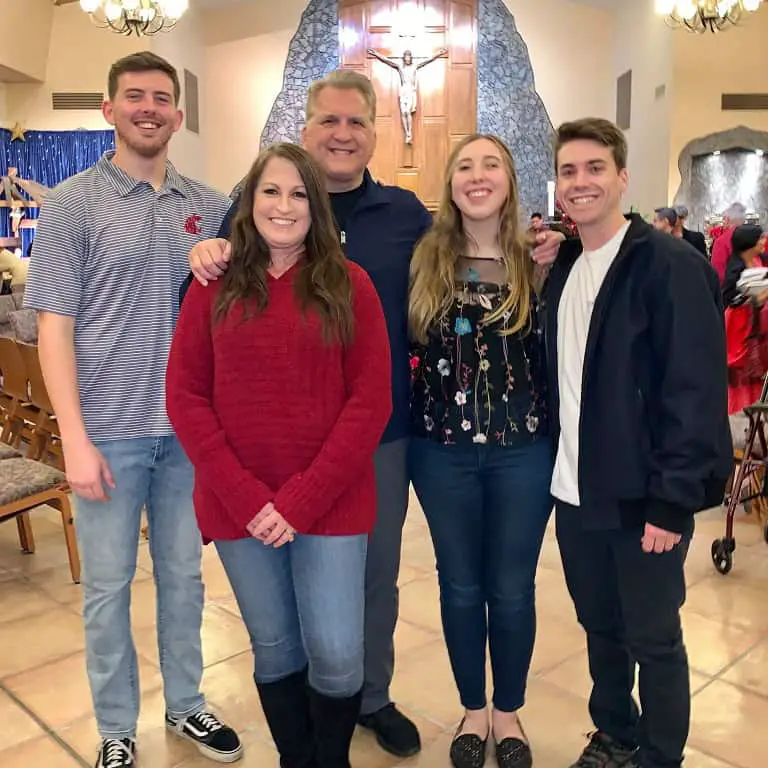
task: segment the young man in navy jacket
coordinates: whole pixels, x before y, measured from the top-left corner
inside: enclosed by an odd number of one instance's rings
[[[622,215],[622,196],[628,183],[626,140],[618,128],[606,120],[588,119],[562,125],[556,134],[557,196],[579,229],[581,240],[563,243],[544,290],[544,306],[553,431],[558,448],[551,489],[557,505],[556,528],[567,585],[586,635],[593,686],[589,707],[597,731],[573,768],[678,768],[682,763],[690,716],[689,670],[679,615],[685,596],[684,563],[697,511],[720,503],[733,462],[727,415],[726,352],[722,302],[716,272],[689,244],[654,230],[639,217]],[[631,694],[638,665],[641,714]]]

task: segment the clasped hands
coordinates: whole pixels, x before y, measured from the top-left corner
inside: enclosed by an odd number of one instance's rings
[[[294,540],[296,531],[283,517],[277,510],[272,502],[268,502],[250,522],[246,527],[251,536],[262,541],[265,546],[271,546],[278,548]]]

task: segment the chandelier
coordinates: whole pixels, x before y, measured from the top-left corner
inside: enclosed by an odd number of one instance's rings
[[[79,0],[81,9],[87,13],[96,25],[127,36],[133,35],[140,36],[170,31],[188,8],[189,0]]]
[[[665,22],[672,28],[683,28],[691,32],[700,33],[710,32],[715,33],[731,25],[735,25],[743,18],[745,13],[757,11],[761,5],[762,0],[656,0],[656,12],[665,16]]]

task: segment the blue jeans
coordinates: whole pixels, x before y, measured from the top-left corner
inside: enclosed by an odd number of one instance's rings
[[[309,684],[316,692],[329,697],[344,698],[356,695],[363,685],[364,655],[364,594],[367,536],[325,536],[297,535],[294,541],[278,549],[265,545],[257,539],[217,540],[215,544],[233,590],[242,616],[250,636],[255,662],[254,680],[258,683],[273,683],[307,668]]]
[[[137,657],[131,633],[130,616],[131,584],[135,574],[142,507],[146,506],[154,576],[157,593],[157,627],[159,654],[167,711],[171,716],[182,717],[201,710],[206,705],[199,689],[203,667],[200,635],[204,590],[201,575],[201,539],[192,505],[193,469],[174,435],[99,442],[95,443],[110,465],[116,487],[108,490],[110,501],[98,502],[76,498],[76,529],[82,559],[87,670],[99,732],[103,738],[135,737],[140,701]]]
[[[523,706],[535,635],[535,575],[543,537],[553,504],[549,491],[553,465],[551,443],[546,437],[519,447],[444,445],[424,439],[413,440],[411,455],[412,481],[428,522],[436,554],[444,635],[462,705],[469,710],[483,709],[487,705],[485,688],[486,644],[488,640],[494,685],[493,705],[498,711],[515,712]]]

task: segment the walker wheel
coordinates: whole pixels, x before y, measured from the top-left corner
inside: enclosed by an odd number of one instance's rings
[[[732,570],[733,564],[733,553],[724,539],[718,539],[712,542],[711,552],[712,560],[716,570],[722,575],[726,575]]]

